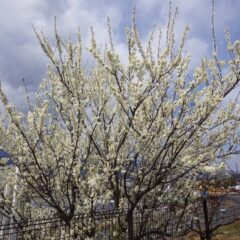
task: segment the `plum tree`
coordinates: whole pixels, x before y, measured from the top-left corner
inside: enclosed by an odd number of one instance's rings
[[[231,58],[220,61],[215,50],[212,58],[205,58],[192,71],[189,67],[191,56],[185,54],[184,46],[189,28],[185,29],[182,39],[176,44],[174,33],[175,14],[169,21],[166,37],[166,43],[160,45],[161,36],[157,37],[157,29],[153,28],[147,43],[143,43],[138,33],[135,21],[126,32],[128,55],[124,64],[113,44],[111,29],[109,24],[109,42],[102,51],[97,45],[93,29],[90,50],[95,60],[95,66],[86,68],[82,63],[82,44],[79,32],[77,43],[64,42],[55,29],[55,49],[49,42],[44,34],[36,33],[41,46],[49,60],[48,77],[41,85],[35,104],[30,102],[28,112],[24,113],[11,106],[2,88],[0,92],[5,111],[1,127],[1,147],[8,151],[18,171],[18,188],[14,189],[20,198],[23,190],[28,195],[31,201],[39,205],[39,210],[44,208],[43,215],[54,212],[69,226],[76,213],[95,213],[99,201],[106,203],[113,200],[117,210],[125,214],[125,218],[119,220],[121,231],[127,231],[128,239],[133,239],[133,214],[135,210],[142,209],[143,203],[149,206],[179,201],[185,201],[195,183],[199,171],[211,171],[215,168],[212,163],[237,152],[238,134],[237,136],[239,107],[236,101],[225,100],[240,83],[240,42],[236,41],[233,45],[228,39],[228,50]],[[140,236],[148,234],[140,231]]]

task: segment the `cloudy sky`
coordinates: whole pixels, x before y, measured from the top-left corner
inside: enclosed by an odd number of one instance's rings
[[[63,36],[67,37],[69,33],[73,36],[79,26],[85,43],[87,43],[89,38],[89,30],[90,26],[94,26],[97,38],[102,43],[107,39],[106,18],[109,17],[112,19],[112,26],[114,33],[114,39],[118,49],[124,54],[125,46],[124,28],[130,25],[132,6],[136,5],[138,27],[142,38],[145,39],[154,24],[158,24],[165,28],[168,14],[168,0],[88,0],[57,0],[53,1],[47,0],[0,0],[0,79],[11,100],[17,103],[21,103],[19,96],[23,94],[22,78],[24,78],[30,91],[36,90],[46,71],[47,60],[39,46],[31,26],[35,26],[39,30],[43,30],[51,39],[53,28],[53,20],[56,15],[57,18],[59,31]],[[182,32],[186,24],[190,25],[191,29],[187,43],[187,49],[192,55],[192,66],[196,66],[200,58],[211,54],[211,32],[210,28],[211,0],[174,0],[174,5],[179,7],[180,15],[179,13],[176,29],[177,35]],[[234,0],[216,0],[216,29],[219,49],[225,49],[224,28],[229,27],[231,31],[233,39],[240,38],[240,27],[238,23],[240,5],[240,1]]]
[[[114,34],[114,40],[118,50],[124,55],[125,49],[125,45],[124,28],[130,25],[131,19],[132,5],[136,6],[137,23],[142,39],[145,39],[151,28],[155,23],[165,28],[168,15],[169,0],[55,0],[0,0],[0,81],[10,100],[17,105],[24,104],[24,90],[22,80],[24,78],[28,86],[29,92],[35,92],[46,71],[47,60],[39,46],[31,26],[35,26],[39,30],[43,30],[51,40],[53,28],[53,20],[55,16],[57,17],[58,27],[60,33],[66,38],[69,34],[73,35],[80,26],[84,43],[88,43],[90,26],[94,26],[97,39],[103,44],[107,38],[106,17],[112,18],[112,27]],[[183,31],[185,25],[189,24],[191,29],[187,43],[187,49],[192,55],[192,67],[196,66],[201,58],[212,53],[211,28],[210,20],[211,12],[211,0],[173,0],[173,5],[179,7],[179,12],[176,29],[177,35]],[[240,1],[236,0],[216,0],[216,32],[219,49],[222,55],[225,55],[225,47],[224,32],[225,26],[229,28],[231,32],[233,40],[240,39],[240,28],[239,21]]]

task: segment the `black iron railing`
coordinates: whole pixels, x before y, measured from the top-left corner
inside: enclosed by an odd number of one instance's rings
[[[121,212],[113,210],[109,210],[107,211],[100,211],[93,214],[85,214],[77,215],[72,219],[68,225],[66,224],[58,218],[52,218],[36,220],[31,220],[19,222],[9,222],[8,224],[0,225],[0,240],[9,240],[32,239],[36,240],[55,239],[77,239],[82,240],[86,239],[103,240],[115,240],[128,239],[126,217],[126,212]],[[158,207],[153,208],[141,209],[135,211],[133,215],[133,225],[134,239],[141,240],[165,239],[178,240],[187,239],[188,233],[197,227],[196,217],[196,213],[189,214],[189,213],[180,214],[176,212],[171,212],[168,207]],[[233,222],[240,218],[239,199],[233,200],[229,199],[223,201],[210,219],[211,227],[218,225],[225,225]],[[204,230],[204,218],[200,208],[197,215],[198,222]]]

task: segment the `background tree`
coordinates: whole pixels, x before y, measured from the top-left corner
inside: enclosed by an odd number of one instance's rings
[[[24,188],[31,192],[32,200],[40,205],[46,204],[58,215],[69,227],[74,214],[83,212],[94,213],[99,199],[106,203],[113,199],[116,209],[122,213],[118,222],[121,233],[126,232],[129,240],[134,238],[134,212],[142,207],[144,202],[149,206],[180,202],[183,206],[191,190],[196,185],[197,172],[209,168],[216,159],[220,160],[236,152],[238,140],[237,135],[239,109],[236,101],[224,101],[239,84],[240,41],[233,45],[228,39],[228,48],[231,59],[220,61],[215,50],[212,59],[203,59],[200,65],[194,69],[193,73],[189,70],[190,55],[186,55],[184,47],[188,29],[186,28],[180,41],[176,41],[174,34],[175,15],[170,11],[165,43],[162,42],[161,35],[155,27],[152,31],[146,44],[141,42],[134,18],[132,25],[126,32],[128,53],[126,65],[121,62],[119,54],[114,47],[111,30],[109,22],[109,44],[102,50],[97,47],[93,29],[90,51],[96,61],[94,66],[89,70],[82,65],[82,46],[79,32],[77,44],[73,44],[70,40],[65,44],[55,29],[56,49],[50,44],[44,34],[35,33],[42,48],[49,60],[48,77],[42,84],[35,104],[29,102],[29,111],[25,114],[10,105],[3,91],[1,89],[1,99],[5,107],[6,115],[1,127],[2,147],[9,152],[18,171],[19,182],[21,186],[17,191],[20,195]],[[145,232],[139,232],[136,239],[153,234],[165,235],[162,231],[153,231],[148,228],[142,228]],[[226,70],[227,74],[222,73],[223,66]],[[182,216],[180,210],[176,215]]]

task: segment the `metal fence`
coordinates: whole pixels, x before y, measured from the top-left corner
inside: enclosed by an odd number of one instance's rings
[[[127,239],[127,228],[125,219],[126,213],[120,213],[116,211],[101,211],[91,216],[86,214],[75,216],[71,222],[71,226],[67,226],[58,218],[46,219],[17,223],[11,223],[0,226],[0,240],[31,239],[77,239],[81,240],[85,239],[104,240],[114,240]],[[181,233],[187,230],[187,224],[186,226],[187,219],[182,217],[181,219],[160,209],[150,209],[142,211],[136,211],[133,216],[134,228],[134,236],[144,240],[159,239],[163,236],[167,239],[174,239],[179,240],[185,238],[182,236],[177,236]]]
[[[126,212],[120,212],[112,210],[100,211],[90,215],[86,214],[78,215],[73,218],[69,227],[58,218],[44,219],[34,221],[30,220],[25,222],[11,222],[4,225],[0,225],[0,240],[14,240],[27,239],[37,240],[54,239],[58,240],[63,239],[77,239],[82,240],[86,239],[103,240],[116,240],[127,239]],[[161,207],[162,208],[154,208],[135,211],[133,217],[133,228],[135,239],[150,240],[158,239],[177,240],[183,240],[188,239],[188,233],[195,227],[194,214],[190,215],[178,215],[174,212],[170,213],[169,209]],[[224,200],[221,206],[215,213],[211,222],[212,226],[218,224],[225,225],[233,222],[240,217],[239,199],[230,198]],[[198,216],[200,218],[202,226],[204,229],[203,216],[200,209]]]

